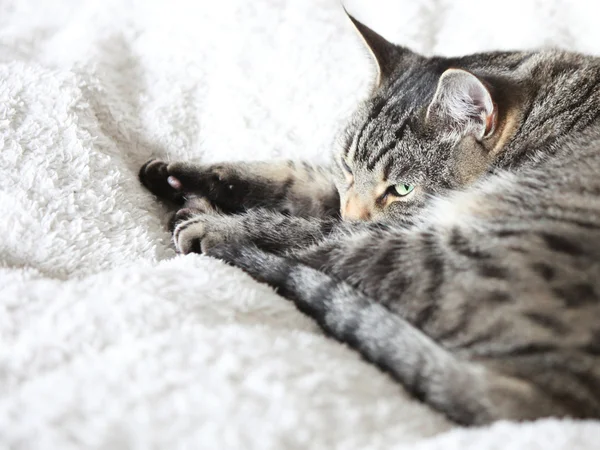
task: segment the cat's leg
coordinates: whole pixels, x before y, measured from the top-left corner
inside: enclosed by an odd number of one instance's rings
[[[209,254],[241,268],[259,281],[267,283],[276,288],[279,294],[293,301],[300,310],[313,317],[328,334],[358,350],[363,356],[400,381],[411,393],[447,415],[451,419],[464,425],[479,425],[502,419],[511,420],[530,420],[547,416],[585,415],[584,411],[571,408],[573,403],[557,392],[547,391],[527,378],[501,372],[483,362],[471,361],[452,353],[402,317],[381,304],[372,300],[354,287],[289,257],[275,255],[251,246],[221,245],[209,249]],[[347,258],[359,258],[355,252]],[[507,357],[502,364],[511,364]],[[402,292],[395,291],[396,295],[401,296]],[[572,384],[569,389],[576,389]]]
[[[339,196],[327,169],[304,162],[285,161],[277,162],[246,162],[205,165],[186,162],[175,162],[169,163],[158,160],[150,160],[140,170],[139,177],[142,183],[152,192],[160,198],[182,205],[186,198],[195,197],[206,197],[215,207],[225,213],[240,213],[255,208],[265,208],[291,215],[306,217],[335,217],[339,215]]]
[[[192,214],[197,210],[191,209],[192,215],[177,212],[173,232],[173,240],[176,250],[180,253],[204,253],[214,246],[227,242],[242,246],[247,245],[254,245],[275,253],[280,253],[309,246],[321,241],[341,224],[337,218],[326,218],[293,216],[269,209],[255,208],[244,213],[231,215],[207,211],[201,214]]]
[[[176,250],[180,253],[204,253],[214,246],[223,243],[234,243],[239,246],[252,245],[277,254],[282,254],[301,250],[324,241],[333,236],[348,236],[361,231],[387,229],[386,225],[378,223],[341,221],[337,216],[313,217],[292,216],[271,209],[255,208],[241,214],[224,214],[214,210],[206,209],[207,214],[182,215],[182,220],[176,220],[173,232],[173,240]]]

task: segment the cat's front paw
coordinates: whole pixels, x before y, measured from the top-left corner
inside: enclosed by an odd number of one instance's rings
[[[212,214],[214,215],[220,212],[205,198],[192,196],[186,200],[184,207],[176,211],[170,218],[168,228],[171,233],[174,232],[178,225],[200,215],[207,214]]]
[[[209,166],[204,166],[186,162],[173,162],[169,163],[156,159],[150,159],[141,168],[139,172],[139,179],[144,186],[159,198],[177,203],[181,205],[185,203],[187,208],[190,197],[201,197],[209,200],[211,204],[226,213],[238,213],[245,210],[243,202],[249,190],[249,185],[238,172],[233,165],[221,164]]]
[[[141,168],[138,175],[140,181],[148,190],[161,199],[168,200],[179,204],[183,204],[184,200],[181,182],[170,174],[168,168],[169,164],[161,160],[155,159],[149,159]]]
[[[241,230],[236,233],[236,222],[233,217],[213,214],[203,214],[193,215],[191,217],[176,224],[173,233],[173,241],[177,252],[182,254],[195,253],[205,253],[211,248],[217,245],[239,238],[242,233]]]

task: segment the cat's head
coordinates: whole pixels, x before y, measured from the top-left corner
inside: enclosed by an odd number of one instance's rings
[[[521,127],[523,117],[530,101],[528,95],[534,88],[528,84],[528,80],[518,75],[521,65],[539,54],[519,52],[485,53],[458,58],[425,57],[389,42],[361,23],[350,17],[377,63],[378,77],[372,96],[360,106],[347,126],[334,162],[337,184],[341,200],[341,214],[345,220],[378,220],[411,215],[423,207],[432,197],[453,189],[460,189],[480,179],[501,157]]]

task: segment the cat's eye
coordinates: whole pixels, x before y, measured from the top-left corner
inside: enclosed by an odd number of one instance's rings
[[[409,194],[414,190],[414,186],[409,184],[400,183],[391,187],[390,190],[392,194],[401,197],[407,196]]]

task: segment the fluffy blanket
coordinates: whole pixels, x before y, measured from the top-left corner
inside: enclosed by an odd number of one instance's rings
[[[165,229],[166,211],[137,181],[137,168],[150,156],[207,161],[288,157],[324,160],[340,123],[367,92],[373,67],[336,0],[51,0],[1,0],[0,13],[0,447],[18,449],[144,448],[277,449],[309,448],[512,449],[554,449],[599,448],[600,426],[597,422],[547,420],[526,424],[500,423],[481,429],[457,429],[439,414],[408,396],[402,388],[346,347],[325,337],[313,322],[272,291],[237,270],[203,256],[176,257]],[[424,53],[457,54],[487,49],[525,48],[553,45],[590,52],[600,51],[600,29],[592,2],[541,1],[461,2],[454,0],[346,1],[354,14],[392,40]]]

